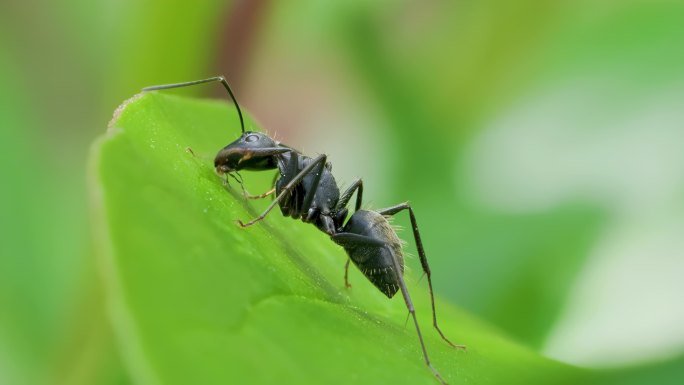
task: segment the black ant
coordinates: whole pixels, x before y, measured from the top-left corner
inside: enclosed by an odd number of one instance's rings
[[[263,219],[278,204],[282,214],[312,224],[329,235],[333,241],[344,248],[349,257],[345,265],[345,286],[350,287],[347,277],[350,259],[374,285],[390,299],[400,289],[409,312],[413,318],[425,362],[434,375],[443,385],[447,383],[431,364],[415,314],[414,307],[403,278],[404,260],[401,241],[386,218],[408,209],[415,241],[423,271],[427,277],[433,316],[433,325],[443,339],[452,347],[465,350],[465,346],[452,344],[438,327],[430,271],[414,213],[408,202],[378,210],[361,210],[363,187],[362,179],[358,179],[341,194],[331,171],[331,166],[325,154],[310,158],[262,133],[245,131],[243,116],[234,94],[223,76],[188,82],[147,87],[143,91],[161,90],[195,85],[212,82],[220,82],[225,88],[235,105],[240,119],[242,134],[239,138],[219,151],[213,162],[218,175],[231,175],[241,170],[260,171],[278,169],[273,189],[263,194],[249,198],[263,198],[275,192],[277,196],[262,214],[246,223],[238,220],[239,225],[244,228],[252,225]],[[355,211],[347,221],[348,212],[347,205],[356,191]]]

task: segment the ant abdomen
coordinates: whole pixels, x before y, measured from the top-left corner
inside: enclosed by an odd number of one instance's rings
[[[343,228],[343,233],[355,234],[377,242],[359,243],[354,244],[346,243],[342,245],[352,261],[375,286],[388,297],[392,298],[400,288],[400,282],[394,271],[395,267],[394,259],[401,270],[397,274],[403,275],[404,269],[404,260],[401,241],[392,227],[385,217],[377,212],[366,210],[359,210],[354,213]]]

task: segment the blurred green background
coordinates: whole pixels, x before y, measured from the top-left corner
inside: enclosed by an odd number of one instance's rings
[[[77,383],[79,378],[116,378],[126,384],[129,375],[119,370],[121,357],[113,341],[89,233],[84,167],[90,142],[103,132],[115,107],[147,85],[190,80],[226,74],[244,108],[277,138],[309,154],[328,153],[340,181],[364,178],[366,202],[376,209],[409,199],[417,211],[438,294],[499,327],[520,342],[561,361],[589,367],[640,367],[654,361],[666,361],[660,377],[678,373],[666,362],[684,353],[684,152],[684,1],[348,1],[344,2],[282,1],[65,1],[7,2],[0,5],[0,165],[3,177],[0,201],[0,384]],[[219,86],[184,89],[181,93],[225,98]]]

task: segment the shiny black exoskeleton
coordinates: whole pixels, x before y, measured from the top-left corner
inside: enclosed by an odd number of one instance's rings
[[[326,162],[326,155],[321,155],[314,159],[303,155],[291,148],[276,142],[265,134],[254,132],[245,132],[237,140],[222,149],[217,155],[214,162],[217,173],[226,174],[242,170],[263,170],[278,169],[279,175],[275,182],[276,201],[279,205],[283,215],[316,225],[320,230],[332,235],[340,228],[347,214],[346,205],[351,194],[341,201],[338,187],[332,174],[330,164]],[[260,217],[250,223],[251,224],[261,219]]]
[[[348,277],[349,260],[353,262],[370,281],[390,299],[400,290],[409,311],[413,318],[426,364],[441,383],[446,382],[431,365],[416,317],[414,308],[403,278],[404,260],[401,241],[386,218],[407,209],[422,268],[427,277],[432,307],[433,325],[444,340],[453,347],[464,348],[460,345],[454,345],[444,336],[437,323],[430,271],[413,210],[407,202],[381,210],[361,210],[363,187],[362,181],[358,179],[341,194],[333,175],[325,154],[310,158],[262,133],[245,131],[241,110],[226,80],[221,76],[190,82],[148,87],[144,91],[182,87],[216,81],[221,82],[235,104],[241,122],[242,136],[219,151],[213,162],[218,175],[228,175],[243,170],[261,171],[277,169],[278,173],[273,190],[252,198],[263,198],[275,192],[276,198],[261,215],[246,223],[238,221],[242,227],[248,227],[263,219],[277,204],[284,215],[310,223],[329,235],[333,241],[343,247],[349,257],[345,266],[345,285],[349,288]],[[347,205],[356,191],[355,212],[347,219],[349,211]]]

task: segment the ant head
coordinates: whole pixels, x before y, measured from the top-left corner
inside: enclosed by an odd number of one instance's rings
[[[265,154],[259,149],[264,149],[277,147],[277,143],[272,139],[263,133],[252,132],[246,131],[238,139],[221,149],[215,158],[214,164],[218,174],[224,174],[244,169],[251,170],[263,170],[274,169],[277,165],[272,153]]]

